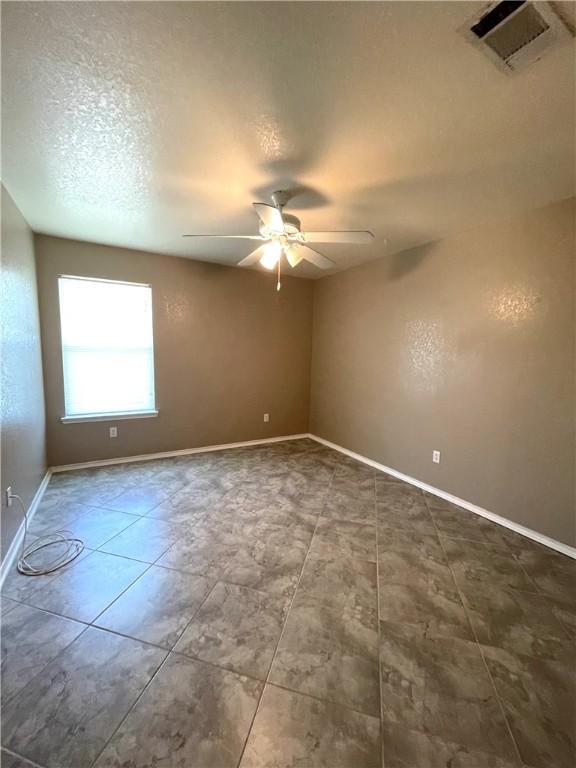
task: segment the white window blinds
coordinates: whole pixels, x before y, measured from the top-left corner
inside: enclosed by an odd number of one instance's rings
[[[141,413],[155,409],[151,287],[146,285],[62,276],[59,280],[59,291],[65,402],[66,416]]]

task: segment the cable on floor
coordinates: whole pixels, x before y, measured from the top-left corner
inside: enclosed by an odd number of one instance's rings
[[[24,520],[24,533],[20,556],[17,562],[17,569],[22,575],[33,576],[45,575],[55,571],[70,563],[80,555],[84,548],[84,544],[82,540],[74,537],[72,532],[64,530],[37,537],[31,543],[27,545],[28,529],[27,511],[23,500],[16,494],[10,493],[9,498],[17,500],[22,509]],[[35,554],[60,545],[62,551],[51,560],[44,561],[36,566],[32,561]]]

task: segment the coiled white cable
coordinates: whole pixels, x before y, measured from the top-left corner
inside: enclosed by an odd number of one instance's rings
[[[80,555],[84,548],[84,544],[82,540],[75,538],[71,532],[64,530],[36,537],[34,541],[27,545],[28,527],[27,511],[23,500],[16,494],[10,493],[9,498],[17,500],[22,508],[24,519],[24,533],[20,556],[17,562],[17,570],[22,574],[30,576],[46,575],[59,569],[71,562]],[[55,545],[63,548],[60,554],[53,559],[36,566],[30,559],[37,553]]]

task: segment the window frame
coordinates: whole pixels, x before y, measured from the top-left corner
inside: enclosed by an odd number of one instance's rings
[[[62,383],[62,394],[64,415],[60,417],[60,422],[64,424],[98,422],[110,422],[135,419],[155,418],[160,414],[156,404],[156,370],[154,328],[154,297],[151,283],[142,283],[130,281],[96,277],[90,277],[85,275],[57,274],[59,345],[61,357]],[[145,287],[150,289],[150,301],[152,325],[152,366],[154,407],[146,410],[132,411],[100,412],[70,415],[66,414],[66,404],[64,362],[64,348],[62,336],[62,320],[61,316],[59,279],[79,280],[130,286]]]

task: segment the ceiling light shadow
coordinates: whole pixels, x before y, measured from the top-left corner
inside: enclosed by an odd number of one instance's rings
[[[435,243],[428,243],[406,251],[402,251],[393,255],[390,260],[388,271],[388,279],[391,281],[398,281],[418,270],[430,255],[434,248]]]

